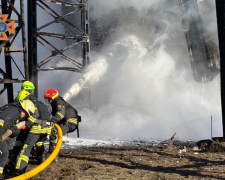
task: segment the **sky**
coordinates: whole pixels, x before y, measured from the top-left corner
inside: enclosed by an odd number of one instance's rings
[[[193,75],[187,50],[184,33],[185,29],[182,25],[182,19],[180,14],[182,11],[177,1],[155,0],[144,0],[140,1],[136,0],[111,1],[89,0],[91,28],[90,26],[91,40],[99,42],[91,44],[91,63],[86,72],[82,74],[58,71],[53,73],[41,72],[39,76],[39,94],[40,100],[44,100],[42,96],[45,90],[49,88],[57,88],[62,96],[70,103],[79,110],[82,120],[80,124],[80,131],[81,137],[105,139],[106,138],[152,138],[169,139],[176,132],[176,138],[182,140],[192,139],[194,140],[207,139],[211,138],[211,115],[213,122],[213,136],[222,136],[222,128],[220,94],[220,79],[218,74],[213,81],[205,83],[195,81]],[[79,92],[85,87],[87,82],[91,87],[92,93],[92,108],[88,109],[79,104],[77,97]],[[209,3],[209,8],[203,8],[199,10],[208,15],[204,20],[207,25],[207,30],[216,34],[215,13],[215,4]],[[43,48],[38,56],[40,60],[47,56],[47,51]],[[55,66],[64,66],[69,64],[63,61],[57,60]],[[59,27],[49,27],[58,31],[64,34],[64,29]],[[56,44],[63,47],[66,44],[64,40]],[[70,53],[71,57],[81,60],[76,54]],[[44,22],[44,13],[40,23]],[[59,7],[53,6],[59,11]],[[99,35],[105,35],[98,39]]]

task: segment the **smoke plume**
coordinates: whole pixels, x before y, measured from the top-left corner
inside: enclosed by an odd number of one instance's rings
[[[182,26],[180,13],[181,9],[177,1],[142,1],[142,3],[134,0],[126,3],[126,1],[117,1],[103,2],[98,0],[94,0],[89,3],[91,11],[90,16],[92,24],[91,29],[93,44],[92,43],[93,54],[100,54],[105,57],[107,65],[107,69],[98,81],[92,85],[92,97],[93,109],[81,111],[84,120],[81,126],[83,135],[86,136],[94,134],[103,137],[127,138],[136,137],[170,138],[173,133],[177,131],[177,137],[181,139],[193,139],[210,138],[210,120],[212,114],[213,120],[213,136],[217,136],[221,135],[221,117],[219,76],[212,81],[206,84],[197,82],[194,80],[186,45],[184,34],[185,28]],[[212,7],[211,19],[215,18],[215,7]],[[92,62],[99,59],[92,58]],[[209,28],[214,31],[217,28]],[[75,106],[77,102],[71,102]]]

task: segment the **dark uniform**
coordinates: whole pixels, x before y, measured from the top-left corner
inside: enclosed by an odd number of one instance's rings
[[[51,120],[53,123],[57,123],[61,128],[63,133],[63,135],[65,135],[76,130],[78,126],[78,117],[76,109],[75,109],[60,96],[56,97],[51,104],[52,110],[52,116],[53,116]],[[50,152],[54,149],[54,145],[55,145],[57,141],[57,137],[53,135],[51,136],[50,137]]]
[[[15,169],[16,169],[18,174],[24,173],[26,169],[27,165],[29,161],[29,157],[32,149],[35,144],[36,146],[36,150],[38,159],[39,157],[40,159],[44,152],[44,148],[43,139],[45,139],[47,135],[50,135],[51,133],[50,118],[50,114],[46,105],[39,101],[36,101],[36,98],[31,94],[28,98],[24,98],[31,100],[34,104],[37,109],[37,114],[39,115],[34,118],[30,117],[26,120],[30,123],[29,124],[24,130],[21,130],[21,133],[17,136],[10,160],[9,166],[11,166],[16,165]]]
[[[12,103],[7,105],[6,105],[1,108],[0,109],[0,136],[2,139],[2,135],[9,129],[12,130],[13,134],[9,137],[13,137],[18,135],[20,131],[15,125],[19,120],[20,119],[21,107],[16,103]],[[3,170],[6,164],[8,157],[9,152],[7,143],[5,142],[7,141],[3,141],[1,142],[0,143],[0,177],[2,176]]]
[[[56,123],[61,127],[63,134],[64,135],[71,132],[75,131],[77,127],[78,123],[77,113],[76,109],[75,109],[60,96],[56,97],[58,98],[53,99],[55,100],[51,103],[52,109],[52,116],[53,116],[51,120],[52,122]]]

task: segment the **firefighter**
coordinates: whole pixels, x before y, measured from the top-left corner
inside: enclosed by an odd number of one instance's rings
[[[15,103],[8,104],[6,105],[1,108],[0,117],[0,163],[0,175],[1,179],[2,177],[3,170],[7,161],[9,152],[7,145],[5,141],[2,141],[2,136],[9,128],[12,132],[12,135],[9,137],[13,137],[18,135],[20,131],[16,125],[18,120],[27,117],[32,117],[35,111],[35,107],[33,103],[29,100],[23,100],[18,103],[14,102]],[[28,122],[26,122],[26,125],[30,123]]]
[[[22,85],[21,86],[21,90],[25,90],[28,91],[28,92],[33,94],[34,92],[35,87],[33,83],[29,81],[24,81]]]
[[[32,101],[38,108],[39,114],[40,115],[39,118],[41,120],[48,120],[46,121],[50,122],[50,112],[48,111],[48,107],[40,101],[37,101],[37,100],[33,93],[34,93],[34,91],[35,87],[33,83],[29,81],[25,81],[21,86],[21,90],[18,94],[17,99],[18,97],[17,101],[19,101],[19,99],[28,99]],[[45,151],[43,140],[46,139],[46,135],[42,134],[42,135],[36,143],[36,145],[35,143],[36,149],[37,159],[38,163],[42,163],[45,159],[45,155],[44,151]],[[19,145],[20,145],[19,141],[18,144]],[[26,135],[26,134],[27,133],[23,134]],[[25,90],[27,91],[22,91]]]
[[[37,103],[36,97],[34,95],[34,91],[35,87],[33,83],[29,81],[24,81],[22,85],[21,84],[21,92],[23,92],[22,90],[25,90],[30,93],[26,98],[27,99],[31,100],[35,105],[41,103],[38,101]],[[47,137],[46,136],[42,136],[38,141],[35,145],[36,146],[36,150],[37,158],[38,163],[42,163],[45,159],[45,155],[44,151],[45,151],[43,140]],[[49,113],[47,109],[48,109],[42,102],[41,104],[41,108],[38,108],[39,112],[39,114],[44,117],[39,117],[39,119],[44,119],[49,121],[50,119],[50,111]],[[44,111],[42,112],[39,111]]]
[[[78,117],[77,110],[74,108],[62,98],[59,94],[57,90],[52,88],[53,89],[49,89],[44,93],[44,97],[47,102],[51,104],[52,110],[52,115],[51,122],[56,123],[61,127],[64,136],[65,135],[68,133],[70,133],[76,130],[78,126]],[[50,137],[50,151],[51,153],[54,149],[57,142],[57,136],[52,133],[52,134]]]
[[[17,175],[25,172],[29,160],[29,156],[34,145],[36,145],[36,149],[38,161],[40,162],[44,161],[45,158],[44,153],[44,146],[43,141],[46,137],[46,136],[51,134],[50,118],[50,114],[48,110],[47,106],[40,101],[36,101],[36,99],[34,95],[30,93],[26,90],[21,90],[18,94],[16,100],[17,102],[28,99],[32,101],[37,109],[39,116],[33,119],[32,120],[32,124],[29,124],[31,125],[25,127],[25,129],[21,131],[19,135],[17,136],[15,144],[13,148],[12,153],[10,157],[9,168],[11,171],[14,167],[16,169],[15,173]]]

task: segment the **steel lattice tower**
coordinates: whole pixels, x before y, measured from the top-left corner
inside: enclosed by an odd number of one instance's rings
[[[1,0],[1,14],[9,15],[5,23],[9,23],[13,21],[15,21],[15,33],[12,33],[6,32],[6,36],[7,36],[9,40],[4,40],[0,41],[0,51],[1,55],[0,56],[1,64],[4,60],[5,64],[5,68],[0,67],[0,72],[3,77],[4,78],[0,78],[0,83],[5,85],[4,86],[3,88],[0,92],[0,96],[5,90],[7,90],[8,102],[12,102],[14,101],[13,92],[13,83],[20,83],[24,81],[25,79],[29,79],[28,74],[28,64],[26,48],[26,40],[24,14],[24,1],[20,0],[19,7],[15,8],[15,0]],[[17,79],[13,79],[13,75],[12,64],[14,64],[19,73],[23,76],[22,77],[21,79],[15,78]],[[20,47],[23,47],[17,49],[13,48],[14,43],[15,39],[20,39]],[[15,61],[15,53],[17,53],[20,52],[22,57],[22,60],[18,58],[17,57],[17,61]],[[17,65],[20,64],[24,64],[23,66],[23,70]],[[15,14],[16,19],[11,19],[13,13],[14,14]],[[22,34],[21,37],[18,37],[19,34]]]
[[[24,4],[23,0],[20,0],[20,12],[17,12],[13,2],[16,0],[1,0],[2,14],[9,14],[8,21],[12,21],[10,19],[13,10],[18,16],[18,20],[14,21],[19,25],[15,28],[16,32],[15,35],[7,34],[11,41],[0,41],[0,47],[10,47],[17,34],[21,29],[22,35],[22,44],[24,48],[23,55],[24,70],[19,70],[24,78],[20,80],[16,79],[12,79],[12,69],[11,62],[15,60],[10,56],[1,56],[5,58],[5,63],[6,73],[1,68],[0,71],[4,78],[0,82],[5,84],[1,94],[6,88],[8,92],[8,101],[12,102],[14,98],[13,95],[13,83],[20,83],[25,80],[29,80],[33,82],[35,86],[35,96],[38,97],[38,74],[42,71],[49,71],[60,70],[77,72],[82,73],[85,68],[89,65],[90,60],[89,54],[90,54],[89,31],[89,15],[88,0],[77,0],[77,3],[73,3],[68,1],[56,0],[27,0],[27,34],[25,31],[24,9]],[[74,66],[64,67],[58,67],[44,68],[43,66],[59,57],[69,62]],[[47,15],[52,17],[54,20],[50,21],[39,27],[37,25],[38,15],[38,9],[42,9]],[[54,33],[50,31],[46,31],[44,28],[48,27],[54,23],[62,25],[65,30],[65,34]],[[75,48],[81,52],[82,62],[80,62],[70,57],[66,54],[66,50]],[[49,38],[53,38],[56,40],[66,40],[67,46],[63,48],[59,49],[54,44],[49,41]],[[52,54],[44,59],[38,59],[39,47],[42,46],[46,49]],[[50,6],[54,3],[67,13],[62,14],[56,11]],[[76,21],[73,21],[74,17],[76,17]],[[26,49],[26,41],[28,45]],[[86,91],[90,94],[90,90]],[[90,98],[90,95],[86,96]],[[27,36],[27,42],[26,39],[26,34]]]

